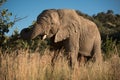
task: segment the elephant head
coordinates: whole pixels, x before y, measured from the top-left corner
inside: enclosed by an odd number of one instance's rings
[[[44,36],[42,35],[46,35],[47,37],[51,37],[56,34],[58,30],[60,27],[60,18],[58,13],[57,10],[53,9],[49,10],[45,10],[37,17],[37,21],[36,22],[32,27],[33,28],[24,28],[21,32],[20,34],[23,39],[27,39],[28,40],[33,39],[37,36],[40,35]]]

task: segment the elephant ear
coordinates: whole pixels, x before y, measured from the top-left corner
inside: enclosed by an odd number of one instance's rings
[[[55,36],[55,38],[54,42],[56,43],[66,39],[69,37],[69,32],[67,28],[62,28],[64,29],[59,29]]]

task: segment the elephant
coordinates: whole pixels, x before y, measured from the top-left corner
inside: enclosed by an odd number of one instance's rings
[[[78,55],[82,57],[79,60],[83,61],[87,59],[84,58],[89,57],[94,58],[95,61],[99,63],[101,63],[102,59],[101,46],[101,37],[98,29],[95,23],[90,20],[89,20],[85,18],[80,15],[77,14],[76,10],[70,9],[45,9],[47,10],[43,10],[41,14],[40,12],[40,15],[38,15],[36,22],[31,29],[27,28],[23,29],[20,34],[23,39],[30,40],[40,35],[45,37],[43,38],[50,38],[54,36],[53,41],[55,43],[62,42],[60,41],[65,41],[65,43],[63,45],[67,54],[70,55],[70,64],[73,69],[76,66],[78,66]]]

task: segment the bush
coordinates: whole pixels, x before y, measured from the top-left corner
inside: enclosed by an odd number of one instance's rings
[[[104,53],[105,57],[105,58],[109,58],[114,55],[113,53],[117,54],[116,53],[118,54],[116,55],[119,55],[119,51],[120,47],[118,46],[119,44],[120,46],[119,42],[118,44],[117,46],[116,40],[114,40],[111,38],[107,37],[106,39],[102,44],[102,49]]]
[[[2,45],[6,44],[7,40],[6,36],[7,38],[6,33],[8,33],[10,28],[14,25],[14,21],[10,21],[10,16],[12,16],[12,13],[8,12],[8,9],[3,9],[0,13],[0,46],[4,46]]]

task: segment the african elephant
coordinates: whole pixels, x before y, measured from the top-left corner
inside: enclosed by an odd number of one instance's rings
[[[33,39],[39,35],[44,35],[48,38],[50,38],[54,36],[54,43],[60,42],[61,41],[66,40],[66,43],[64,45],[65,49],[68,53],[70,56],[70,62],[72,67],[76,66],[78,65],[77,60],[78,54],[79,54],[83,57],[94,57],[96,62],[100,62],[102,61],[101,46],[101,39],[99,31],[96,25],[96,24],[89,20],[77,14],[75,10],[69,9],[47,9],[49,10],[44,10],[37,18],[37,20],[35,24],[33,26],[31,30],[25,29],[22,30],[20,34],[23,39],[27,39],[28,40]]]

